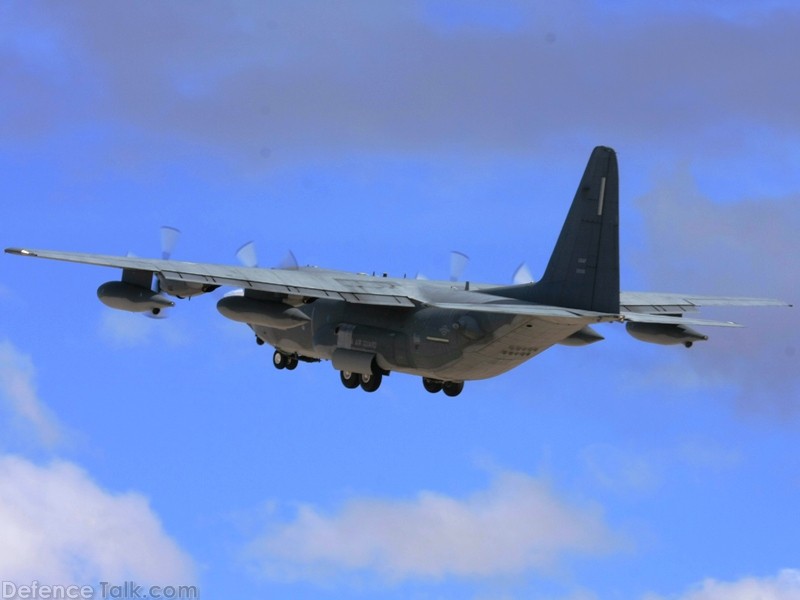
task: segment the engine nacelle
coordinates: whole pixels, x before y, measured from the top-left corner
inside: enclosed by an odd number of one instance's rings
[[[163,295],[145,287],[123,281],[113,281],[102,284],[97,291],[97,295],[100,301],[111,308],[132,312],[152,312],[157,315],[162,309],[174,306],[174,302]]]
[[[626,325],[626,330],[632,337],[645,342],[666,345],[682,344],[689,348],[696,341],[706,341],[708,337],[684,325],[676,324],[652,323],[628,322]]]
[[[217,304],[218,311],[224,316],[235,321],[278,329],[285,330],[305,324],[310,321],[310,317],[297,308],[293,307],[281,302],[256,299],[239,295],[224,296]]]

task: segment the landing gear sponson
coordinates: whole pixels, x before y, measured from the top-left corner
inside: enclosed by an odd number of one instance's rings
[[[360,386],[366,392],[374,392],[378,390],[382,382],[384,372],[377,370],[369,374],[363,374],[347,371],[340,371],[340,380],[345,388],[354,389]],[[446,381],[422,377],[424,388],[431,393],[436,393],[443,391],[445,395],[452,397],[458,396],[463,390],[464,382]],[[283,370],[293,370],[297,367],[300,360],[313,360],[293,354],[288,354],[275,349],[273,356],[273,364],[276,369]]]
[[[376,392],[383,381],[383,373],[379,371],[374,373],[364,374],[347,371],[339,371],[339,377],[343,386],[350,390],[360,387],[366,392]],[[464,381],[444,381],[423,376],[422,384],[429,393],[433,394],[444,392],[446,396],[454,397],[459,395],[464,388]],[[272,364],[277,369],[292,371],[297,368],[299,361],[305,359],[294,354],[286,354],[276,349],[272,357]]]
[[[349,389],[353,389],[360,386],[365,392],[373,392],[379,389],[383,378],[384,372],[377,370],[370,374],[362,374],[346,371],[341,371],[340,376],[342,384]],[[300,360],[311,362],[317,362],[318,359],[313,359],[293,354],[288,354],[276,349],[273,355],[273,365],[276,369],[283,370],[293,370],[297,367]]]

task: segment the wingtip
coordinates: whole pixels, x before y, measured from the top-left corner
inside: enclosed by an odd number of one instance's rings
[[[24,256],[36,256],[35,252],[26,249],[18,248],[6,248],[4,251],[9,254]]]

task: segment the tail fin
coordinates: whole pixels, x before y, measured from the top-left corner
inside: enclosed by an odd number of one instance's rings
[[[616,155],[613,149],[600,146],[593,150],[570,209],[542,279],[534,284],[492,290],[491,293],[549,305],[611,313],[619,313],[619,181]]]

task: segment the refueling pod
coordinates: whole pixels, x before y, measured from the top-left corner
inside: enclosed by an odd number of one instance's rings
[[[174,303],[165,296],[148,288],[124,281],[111,281],[103,284],[97,289],[97,295],[100,301],[109,307],[130,312],[151,312],[155,315],[159,314],[163,308],[173,307]]]
[[[706,341],[708,337],[684,325],[677,324],[628,322],[626,325],[626,330],[632,337],[645,342],[666,345],[682,344],[688,348],[692,346],[695,341]]]
[[[217,304],[218,311],[224,316],[235,321],[252,324],[284,330],[299,326],[310,322],[310,317],[297,308],[288,305],[279,301],[261,300],[241,295],[228,295],[219,300]]]

